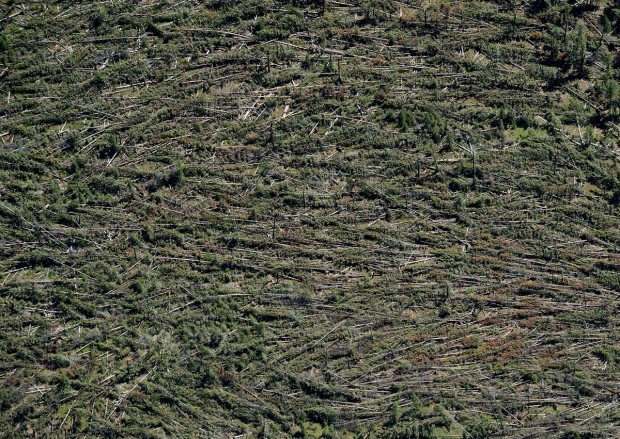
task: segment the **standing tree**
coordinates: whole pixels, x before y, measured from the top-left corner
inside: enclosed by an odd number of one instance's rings
[[[605,36],[611,33],[612,31],[612,24],[607,15],[602,15],[602,20],[601,18],[602,26],[603,30],[602,28],[601,36],[599,44],[599,46],[603,43]]]
[[[603,95],[607,103],[608,108],[611,115],[615,115],[619,104],[618,99],[620,96],[620,88],[618,84],[615,80],[611,79],[607,79],[603,84],[602,91],[603,89]]]
[[[569,58],[572,67],[579,76],[583,76],[585,72],[585,65],[587,50],[587,36],[585,27],[583,23],[579,23],[572,36],[572,40],[570,46]]]

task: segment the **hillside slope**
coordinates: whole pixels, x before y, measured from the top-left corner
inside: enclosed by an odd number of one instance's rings
[[[217,0],[207,1],[1,2],[0,11],[0,435],[10,437],[456,437],[611,437],[620,435],[618,302],[620,279],[619,63],[620,10],[613,3],[544,1],[458,2],[367,0],[334,1]]]

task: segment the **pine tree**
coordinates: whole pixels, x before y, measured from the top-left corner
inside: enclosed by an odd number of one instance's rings
[[[585,72],[585,65],[587,50],[587,40],[586,31],[583,23],[580,23],[572,36],[569,57],[572,66],[579,76],[583,76]]]

